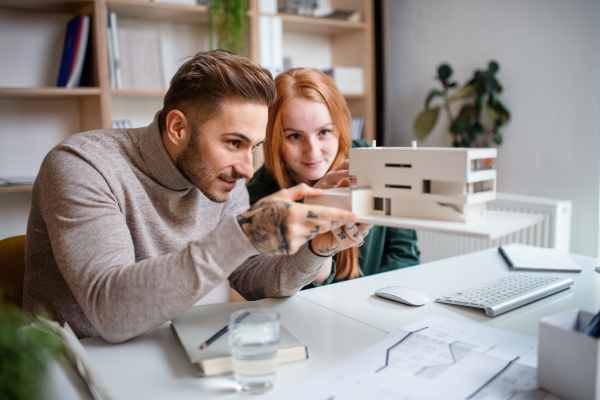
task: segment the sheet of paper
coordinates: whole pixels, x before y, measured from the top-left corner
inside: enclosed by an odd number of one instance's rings
[[[568,254],[557,249],[543,248],[514,244],[509,246],[503,246],[503,249],[513,263],[516,269],[530,269],[570,271],[582,271],[581,266],[571,259]]]
[[[310,399],[325,400],[392,399],[412,400],[421,399],[464,399],[485,400],[508,399],[531,400],[549,400],[557,398],[536,388],[537,338],[436,316],[431,316],[416,323],[399,328],[377,343],[356,355],[282,394],[282,398],[288,400]]]

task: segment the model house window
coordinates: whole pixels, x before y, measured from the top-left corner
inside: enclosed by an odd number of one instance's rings
[[[429,180],[423,180],[423,193],[431,193],[431,181]]]
[[[470,194],[491,191],[494,189],[494,181],[492,180],[486,180],[488,181],[483,181],[471,183],[467,184],[467,193]]]
[[[384,209],[384,203],[383,198],[375,197],[374,198],[374,210],[379,211],[383,211]]]
[[[471,161],[471,171],[474,172],[482,170],[489,170],[494,168],[492,164],[492,159],[490,158],[486,158],[488,159],[476,159]]]
[[[403,168],[412,168],[412,165],[410,164],[397,164],[387,163],[386,162],[385,167]]]
[[[411,186],[403,185],[398,185],[386,184],[385,187],[387,188],[404,189],[409,189],[413,188]]]

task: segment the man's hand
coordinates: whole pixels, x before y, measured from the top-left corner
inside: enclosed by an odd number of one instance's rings
[[[289,255],[294,253],[305,243],[322,233],[326,233],[345,225],[354,225],[357,217],[349,211],[329,207],[296,203],[294,201],[308,197],[319,197],[323,190],[311,188],[304,183],[289,189],[284,189],[262,199],[256,203],[247,211],[237,216],[238,223],[254,247],[263,254]]]
[[[373,225],[369,224],[361,224],[349,223],[344,226],[338,228],[324,234],[320,234],[312,239],[310,245],[313,252],[318,255],[325,257],[331,256],[336,253],[351,247],[358,247],[363,244],[363,240],[368,234]]]

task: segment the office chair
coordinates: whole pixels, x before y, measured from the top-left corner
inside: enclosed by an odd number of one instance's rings
[[[22,308],[24,278],[25,270],[25,251],[26,235],[7,238],[0,241],[0,290],[3,301],[10,302]]]

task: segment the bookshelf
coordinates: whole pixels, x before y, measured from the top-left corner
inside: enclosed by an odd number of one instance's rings
[[[207,7],[200,5],[186,5],[134,0],[0,0],[0,25],[15,15],[25,23],[36,24],[39,19],[48,19],[63,27],[58,42],[63,40],[65,22],[78,13],[91,15],[92,25],[90,38],[93,52],[93,86],[68,89],[49,86],[53,81],[37,81],[33,79],[15,86],[0,79],[0,102],[24,102],[23,108],[43,102],[58,102],[66,119],[78,117],[78,126],[71,123],[66,135],[93,129],[110,128],[111,120],[127,118],[124,114],[136,108],[145,108],[133,120],[150,122],[160,106],[166,90],[118,90],[110,88],[109,76],[106,23],[107,12],[115,12],[120,23],[145,24],[159,30],[162,25],[173,30],[180,30],[182,25],[191,26],[179,53],[169,54],[170,60],[164,62],[173,70],[177,69],[175,63],[178,59],[195,52],[208,50]],[[345,96],[352,114],[365,118],[363,138],[370,141],[375,137],[374,61],[372,0],[332,0],[333,8],[354,9],[361,11],[361,22],[355,22],[281,14],[284,36],[284,48],[288,37],[296,48],[304,46],[309,53],[312,40],[316,40],[324,46],[329,66],[350,66],[363,68],[365,73],[365,94]],[[254,61],[259,62],[258,17],[264,14],[259,13],[258,0],[249,0],[247,56]],[[62,51],[62,41],[57,54],[37,60],[57,71]],[[293,67],[322,67],[298,56],[299,62],[294,62]],[[4,130],[4,126],[0,122],[0,150],[4,137],[15,134]],[[254,163],[257,169],[262,162],[258,154]],[[23,186],[20,190],[30,190],[31,186]],[[0,188],[0,193],[7,192],[9,188]],[[4,171],[0,161],[0,177]],[[28,129],[26,120],[23,129]],[[57,130],[62,128],[55,123]]]

